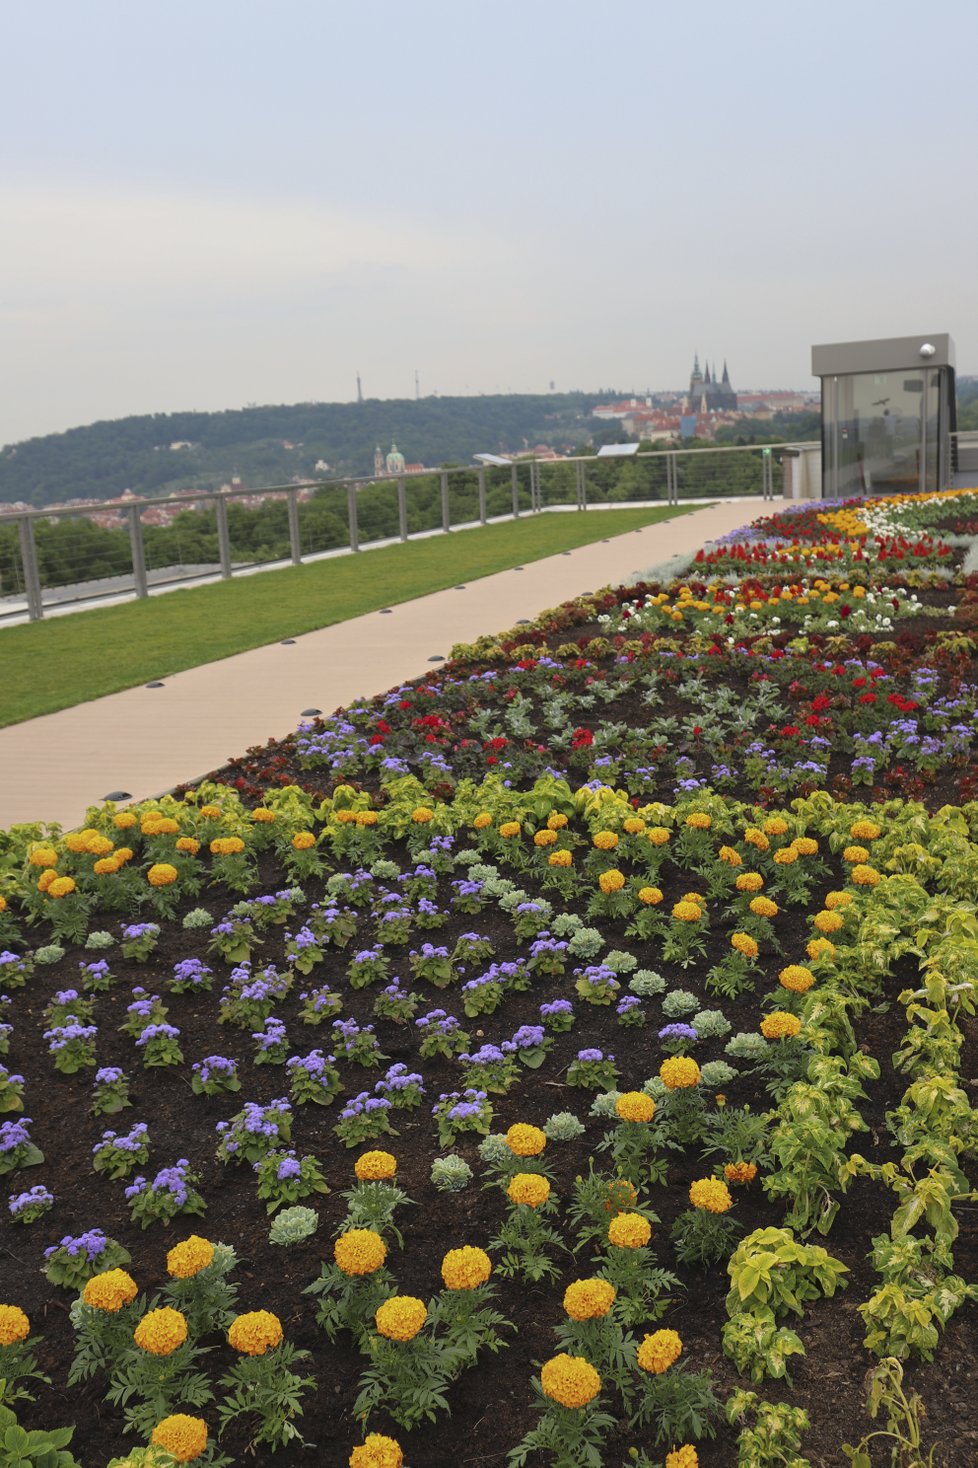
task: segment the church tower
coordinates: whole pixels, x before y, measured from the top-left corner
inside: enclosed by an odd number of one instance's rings
[[[386,471],[385,458],[379,444],[375,446],[374,461],[374,474],[378,476],[383,476]]]

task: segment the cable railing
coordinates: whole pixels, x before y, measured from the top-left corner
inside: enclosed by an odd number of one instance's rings
[[[618,457],[600,455],[450,468],[380,478],[370,477],[137,498],[130,496],[94,505],[0,514],[0,621],[42,620],[46,613],[153,594],[183,584],[201,584],[274,566],[297,565],[329,555],[356,553],[364,548],[552,510],[746,496],[770,500],[784,492],[784,459],[803,446],[777,444],[654,451]]]

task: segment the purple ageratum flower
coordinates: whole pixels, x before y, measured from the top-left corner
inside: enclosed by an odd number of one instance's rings
[[[637,996],[631,995],[627,995],[620,1000],[616,1007],[616,1013],[620,1016],[625,1015],[637,1008],[641,1007],[641,999]]]
[[[40,1205],[50,1207],[54,1202],[54,1196],[44,1185],[35,1185],[30,1190],[11,1197],[8,1205],[11,1216],[16,1219],[29,1208]]]
[[[391,1109],[391,1102],[384,1098],[375,1096],[368,1092],[362,1092],[349,1101],[340,1114],[340,1120],[353,1119],[362,1115],[381,1110],[385,1111]]]
[[[69,1235],[64,1236],[58,1245],[53,1245],[44,1250],[44,1258],[49,1259],[60,1249],[64,1249],[72,1259],[83,1253],[87,1262],[92,1263],[106,1250],[108,1239],[104,1232],[96,1228],[87,1231],[76,1237]]]
[[[698,1038],[698,1033],[694,1027],[685,1023],[676,1022],[668,1024],[658,1031],[659,1039],[665,1041],[686,1041],[693,1044]]]
[[[97,1029],[95,1025],[85,1026],[72,1022],[62,1026],[56,1026],[44,1032],[44,1038],[50,1041],[49,1052],[53,1054],[62,1049],[74,1040],[85,1043],[94,1041],[97,1035]]]
[[[543,1044],[545,1039],[545,1031],[543,1026],[535,1025],[522,1025],[514,1034],[510,1043],[517,1050],[534,1048]]]
[[[539,1012],[541,1016],[564,1015],[573,1013],[573,1005],[571,1001],[564,999],[558,999],[540,1005]]]
[[[419,1073],[408,1072],[406,1064],[401,1061],[390,1066],[384,1077],[376,1083],[375,1091],[382,1095],[387,1091],[403,1091],[415,1085],[424,1094],[423,1076]]]
[[[286,1071],[291,1073],[303,1069],[312,1079],[320,1079],[326,1074],[327,1068],[332,1066],[335,1062],[335,1057],[331,1054],[324,1056],[320,1049],[314,1049],[306,1057],[292,1056],[286,1062]]]
[[[79,966],[82,974],[97,982],[106,980],[109,975],[109,965],[107,960],[102,959],[86,963],[82,962]]]
[[[120,1067],[102,1067],[96,1071],[94,1082],[96,1086],[109,1085],[119,1082],[125,1078],[125,1073]]]
[[[491,1043],[486,1043],[475,1052],[471,1054],[464,1054],[460,1056],[461,1061],[467,1064],[480,1065],[489,1065],[502,1062],[507,1058],[503,1049]]]
[[[180,1029],[167,1023],[161,1023],[148,1025],[136,1039],[136,1046],[143,1047],[155,1039],[167,1039],[177,1041],[180,1035]]]
[[[33,1121],[28,1117],[22,1117],[15,1121],[8,1121],[0,1124],[0,1154],[8,1153],[21,1146],[31,1146],[29,1131]]]
[[[125,925],[122,930],[122,935],[125,940],[130,941],[137,940],[145,936],[157,936],[160,931],[159,925],[150,922]]]
[[[592,1048],[587,1048],[579,1051],[577,1055],[577,1060],[583,1062],[599,1062],[604,1060],[604,1054],[600,1049]]]
[[[196,985],[202,984],[212,977],[212,970],[205,965],[199,958],[192,957],[180,961],[174,965],[173,974],[174,981],[183,984],[190,983]]]
[[[286,1027],[283,1021],[275,1017],[269,1017],[266,1021],[263,1030],[257,1032],[253,1032],[251,1038],[258,1043],[260,1051],[264,1053],[284,1043],[287,1039]]]
[[[74,989],[67,989],[56,992],[53,997],[53,1003],[60,1006],[66,1006],[77,1002],[80,998],[79,992]]]
[[[206,1057],[203,1061],[195,1062],[192,1068],[194,1074],[198,1076],[202,1083],[207,1084],[212,1078],[231,1079],[237,1074],[237,1062],[232,1058],[216,1055]]]
[[[278,1181],[284,1181],[301,1175],[301,1165],[297,1158],[293,1154],[289,1154],[281,1160],[278,1166],[276,1174]]]

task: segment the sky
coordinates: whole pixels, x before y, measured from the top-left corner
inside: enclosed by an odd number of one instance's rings
[[[0,444],[134,413],[354,399],[358,371],[367,397],[421,395],[683,387],[694,355],[729,366],[734,388],[811,387],[812,343],[950,331],[961,372],[978,372],[978,291],[975,284],[978,7],[974,0],[826,0],[804,7],[777,0],[696,0],[613,6],[556,0],[275,0],[8,0],[2,11],[5,63],[0,113]]]

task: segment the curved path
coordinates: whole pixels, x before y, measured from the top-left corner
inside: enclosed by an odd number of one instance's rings
[[[306,709],[328,714],[361,696],[371,696],[434,669],[433,657],[447,657],[452,644],[504,629],[575,596],[617,583],[745,524],[769,508],[756,499],[727,500],[683,516],[469,583],[465,588],[443,591],[304,635],[289,644],[275,643],[167,677],[162,687],[137,687],[0,730],[0,828],[27,821],[52,821],[70,829],[82,822],[86,808],[114,792],[128,792],[133,799],[145,799],[209,772],[250,747],[293,732]]]

